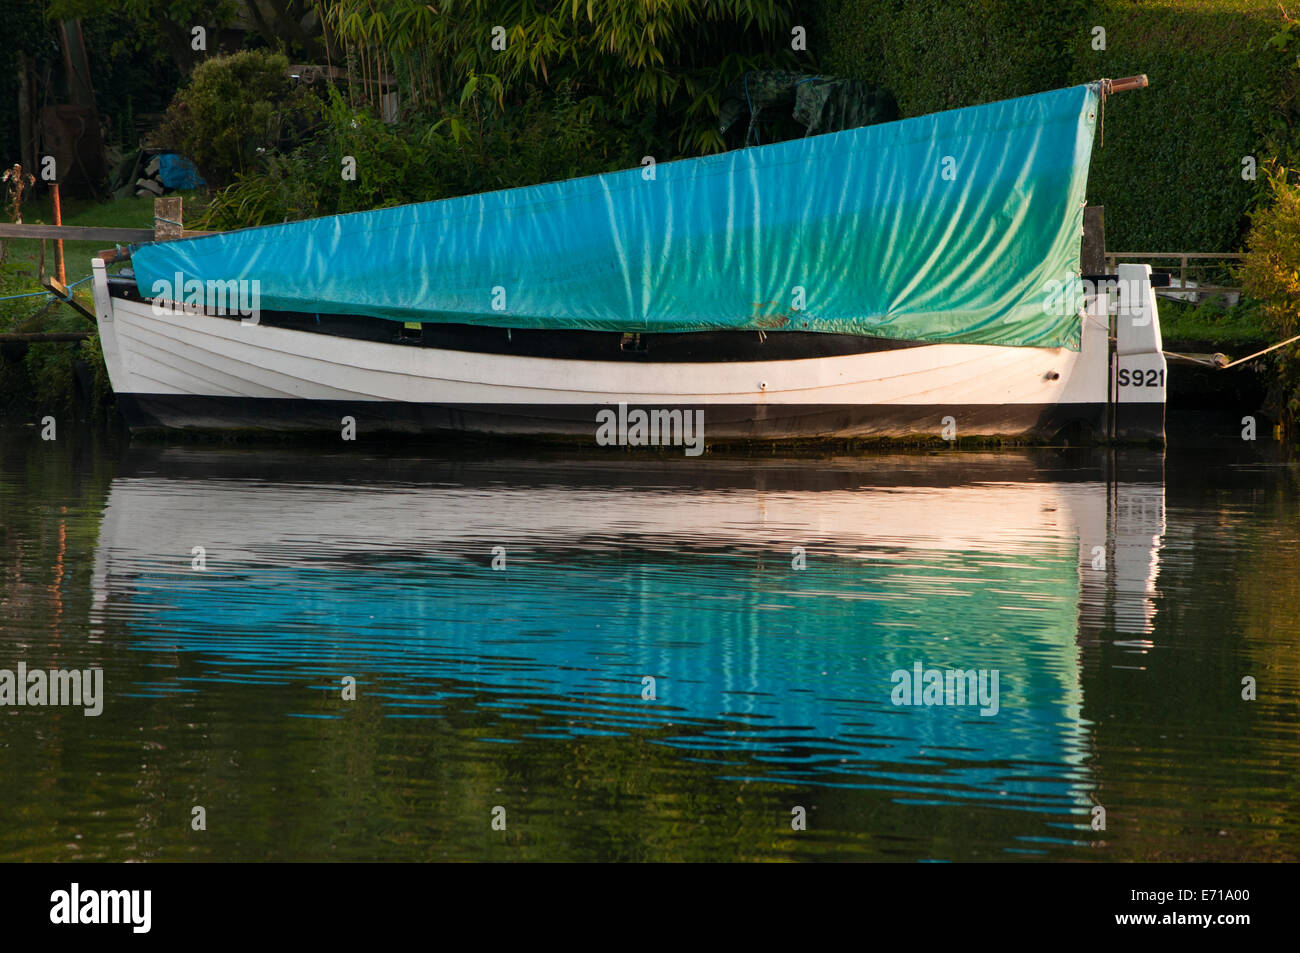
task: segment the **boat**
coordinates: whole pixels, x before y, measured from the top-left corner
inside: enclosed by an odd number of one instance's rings
[[[679,447],[694,456],[708,444],[773,440],[998,436],[1046,440],[1065,432],[1087,439],[1162,440],[1166,372],[1150,267],[1122,264],[1110,276],[1081,273],[1081,242],[1087,175],[1100,108],[1108,95],[1147,83],[1136,77],[1096,82],[1004,101],[574,180],[132,247],[129,266],[111,276],[102,257],[92,262],[96,315],[108,376],[130,428],[322,432],[353,439],[370,434],[482,434],[564,438],[598,445]]]

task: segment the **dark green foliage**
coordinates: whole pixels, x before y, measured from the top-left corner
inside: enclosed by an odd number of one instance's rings
[[[246,51],[205,60],[194,69],[190,81],[177,92],[158,135],[159,143],[177,149],[194,161],[206,180],[214,186],[224,185],[238,175],[261,167],[264,154],[289,148],[311,132],[319,121],[322,106],[320,96],[307,85],[290,77],[288,59],[282,54],[259,51]]]
[[[1198,304],[1175,301],[1161,298],[1158,304],[1162,337],[1166,348],[1177,350],[1184,348],[1192,351],[1223,350],[1238,358],[1275,342],[1276,336],[1269,328],[1257,305],[1248,300],[1231,307],[1214,298]]]
[[[1083,0],[1051,2],[1016,0],[956,0],[940,3],[929,0],[822,0],[814,5],[816,17],[809,48],[819,54],[826,72],[860,79],[893,91],[903,116],[913,116],[1030,94],[1067,85],[1070,43],[1085,23]]]
[[[1297,107],[1296,55],[1300,50],[1300,30],[1285,28],[1292,41],[1272,41],[1286,26],[1277,3],[1266,0],[1207,0],[1197,3],[1168,0],[956,0],[943,4],[924,0],[818,0],[814,44],[829,72],[858,77],[893,90],[905,117],[998,100],[1097,79],[1147,73],[1151,87],[1110,99],[1105,110],[1104,144],[1095,150],[1089,185],[1089,202],[1106,206],[1107,245],[1120,251],[1224,251],[1240,247],[1248,210],[1260,193],[1258,182],[1242,180],[1242,156],[1255,155],[1262,168],[1266,157],[1294,150]],[[1106,50],[1093,50],[1093,27],[1105,28]]]
[[[97,105],[108,132],[106,144],[119,146],[125,151],[133,151],[138,145],[136,117],[164,112],[182,78],[171,57],[159,46],[134,49],[123,41],[124,24],[120,16],[101,13],[82,19],[82,29],[87,48]]]
[[[0,165],[7,167],[21,160],[20,143],[18,63],[20,51],[33,60],[51,60],[59,56],[59,49],[53,32],[43,17],[44,4],[38,0],[0,0],[0,86]]]
[[[102,368],[102,355],[96,354],[92,357],[84,342],[44,342],[24,344],[7,343],[0,347],[0,420],[35,418],[45,414],[53,414],[64,419],[77,416],[93,407],[98,411],[107,405],[110,391],[105,373],[92,388],[92,393],[82,395],[86,403],[78,400],[79,390],[76,368],[78,360],[88,360],[93,374],[96,363]],[[0,320],[0,331],[78,331],[87,329],[86,321],[62,305],[41,307],[28,304],[25,315],[16,311]],[[39,304],[38,299],[25,299]]]
[[[240,176],[232,186],[216,194],[203,223],[209,228],[231,228],[390,206],[557,180],[635,165],[640,157],[627,150],[628,133],[595,120],[596,106],[589,100],[576,100],[566,89],[546,96],[534,89],[520,104],[503,114],[472,101],[436,119],[414,117],[392,125],[384,123],[365,110],[353,111],[338,92],[330,94],[323,123],[310,139],[285,154],[272,154],[258,171]],[[342,177],[343,158],[355,159],[356,179]]]
[[[216,29],[234,22],[248,5],[238,0],[113,0],[109,4],[99,0],[47,0],[48,18],[52,21],[78,18],[88,33],[100,34],[104,42],[92,50],[92,70],[100,73],[95,82],[103,78],[104,63],[96,61],[105,49],[114,60],[127,55],[138,63],[159,63],[168,59],[176,71],[187,74],[197,62],[218,51],[216,44]],[[202,25],[208,32],[207,50],[195,50],[191,29]],[[100,94],[113,91],[97,87]]]
[[[1269,141],[1274,121],[1283,119],[1282,92],[1295,63],[1269,42],[1283,22],[1277,3],[1230,0],[1192,4],[1161,2],[1123,3],[1111,0],[1097,4],[1090,18],[1107,29],[1107,51],[1092,52],[1086,34],[1076,43],[1071,82],[1146,72],[1151,88],[1121,95],[1106,104],[1104,148],[1095,150],[1089,185],[1089,201],[1106,206],[1107,246],[1120,251],[1224,251],[1240,248],[1247,225],[1246,213],[1260,192],[1259,182],[1242,179],[1243,157],[1253,154],[1260,168],[1276,144]]]
[[[390,72],[400,78],[403,96],[420,107],[445,108],[475,84],[494,90],[498,103],[509,104],[530,87],[571,90],[575,97],[596,102],[599,120],[626,122],[652,116],[657,132],[654,154],[659,160],[720,150],[724,145],[716,129],[719,95],[724,85],[754,68],[808,68],[814,63],[808,53],[792,50],[791,28],[801,22],[790,0],[635,0],[446,0],[433,6],[421,0],[394,0],[377,6],[366,0],[329,0],[322,5],[331,36],[350,55],[360,74]]]
[[[701,6],[689,0],[636,4],[607,0],[592,3],[456,0],[434,7],[404,1],[379,8],[349,1],[323,5],[331,42],[343,52],[350,78],[324,105],[320,118],[301,103],[288,103],[269,59],[244,54],[201,64],[170,110],[167,138],[196,162],[218,192],[204,222],[212,228],[231,228],[506,188],[635,166],[646,154],[660,160],[722,148],[716,114],[725,83],[755,67],[811,65],[810,57],[791,50],[792,13],[788,0],[726,0]],[[373,76],[395,76],[401,104],[397,122],[380,122],[381,103]],[[285,137],[284,117],[305,111],[310,121]],[[356,180],[340,175],[344,156],[355,158]],[[503,49],[493,48],[494,28],[508,24]]]

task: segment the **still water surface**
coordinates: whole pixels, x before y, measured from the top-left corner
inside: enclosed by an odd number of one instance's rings
[[[1300,635],[1300,489],[1295,468],[1250,457],[1044,451],[783,459],[523,456],[402,457],[315,449],[118,448],[75,436],[50,445],[14,432],[0,437],[0,669],[103,667],[106,699],[98,718],[74,708],[0,707],[0,859],[452,859],[683,860],[786,859],[953,860],[1296,859],[1300,852]],[[894,705],[895,673],[917,667],[998,672],[997,713],[972,705]],[[1243,677],[1257,679],[1257,700],[1242,700]],[[192,829],[194,806],[206,809],[207,830]],[[807,830],[791,829],[796,807],[807,812]]]

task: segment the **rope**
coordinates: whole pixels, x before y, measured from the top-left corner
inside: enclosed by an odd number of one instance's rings
[[[1232,367],[1263,355],[1300,339],[1300,333],[1284,341],[1278,343],[1246,357],[1230,363],[1224,366],[1224,369]]]
[[[86,276],[81,279],[66,286],[70,294],[65,297],[58,295],[50,291],[41,291],[0,297],[0,301],[13,300],[32,297],[42,296],[65,301],[71,300],[71,290],[94,276]]]
[[[1161,353],[1166,356],[1175,358],[1200,365],[1211,367],[1220,368],[1223,366],[1214,361],[1168,351],[1162,351]]]
[[[1212,360],[1206,360],[1169,351],[1161,351],[1164,355],[1206,366],[1214,367],[1218,369],[1228,369],[1244,363],[1294,342],[1300,340],[1300,334],[1277,343],[1246,357],[1224,364],[1220,364]]]
[[[42,296],[55,297],[52,293],[45,291],[28,293],[0,297],[0,301],[14,300],[31,297]]]
[[[1104,115],[1105,105],[1110,85],[1109,80],[1104,80],[1101,85],[1099,96],[1098,134],[1099,142],[1098,148],[1104,148]]]

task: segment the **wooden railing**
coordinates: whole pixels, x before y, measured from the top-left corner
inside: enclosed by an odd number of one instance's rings
[[[1118,263],[1151,264],[1154,270],[1169,271],[1177,286],[1171,281],[1170,292],[1188,288],[1188,281],[1195,283],[1192,290],[1198,293],[1240,293],[1241,289],[1235,277],[1235,267],[1243,258],[1241,253],[1182,252],[1164,253],[1134,252],[1108,252],[1106,256],[1107,272],[1113,274]]]
[[[132,244],[206,235],[211,232],[187,229],[180,225],[183,213],[181,196],[155,198],[155,222],[153,228],[136,228],[0,223],[0,239],[12,238],[27,239],[51,239],[58,243],[65,241],[90,241]]]

